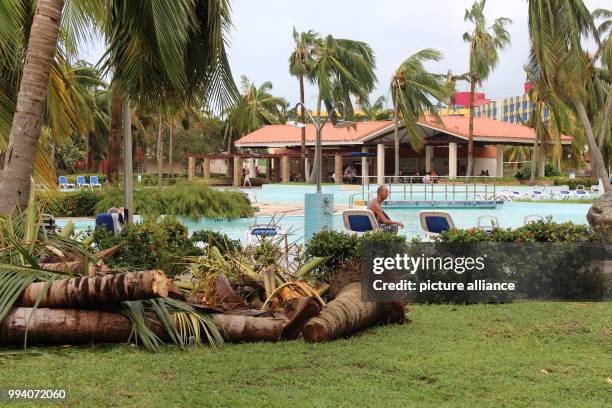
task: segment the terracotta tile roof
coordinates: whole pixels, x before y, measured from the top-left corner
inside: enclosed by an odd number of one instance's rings
[[[482,117],[474,118],[474,137],[477,139],[485,139],[489,140],[502,139],[529,140],[533,141],[535,137],[535,131],[529,127]],[[469,128],[469,117],[465,116],[441,116],[443,125],[436,121],[431,116],[419,122],[424,125],[454,134],[461,137],[468,138]],[[572,137],[563,135],[561,139],[566,142],[571,142]]]
[[[267,143],[268,144],[279,144],[286,143],[290,145],[301,143],[301,129],[290,125],[268,125],[244,136],[235,143],[238,146],[243,145]],[[324,126],[322,136],[324,142],[357,142],[371,134],[388,126],[393,122],[390,121],[377,121],[373,122],[358,122],[356,129],[350,128],[337,128],[329,123]],[[316,136],[314,125],[310,124],[306,126],[306,140],[307,144],[314,144]]]
[[[493,142],[500,140],[522,142],[526,143],[534,141],[535,131],[528,127],[481,117],[474,119],[474,136],[476,141]],[[288,125],[268,125],[253,132],[243,137],[236,142],[236,146],[288,145],[299,145],[301,141],[301,129]],[[324,127],[323,134],[323,142],[328,144],[336,142],[341,143],[360,142],[379,131],[392,132],[392,121],[376,121],[372,122],[357,122],[357,129],[349,128],[336,128],[329,124]],[[469,118],[465,116],[442,116],[443,125],[430,117],[425,118],[419,122],[422,126],[437,129],[465,139],[468,139]],[[315,130],[314,125],[306,125],[306,143],[312,145],[315,141]],[[573,137],[562,135],[562,143],[570,143]]]

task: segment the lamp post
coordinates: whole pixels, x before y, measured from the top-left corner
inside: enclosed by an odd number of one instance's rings
[[[298,106],[301,106],[305,113],[307,118],[312,122],[316,130],[315,149],[315,158],[319,158],[316,164],[316,181],[317,187],[316,186],[317,195],[321,193],[322,156],[322,129],[331,119],[336,112],[341,113],[338,109],[339,105],[343,107],[345,112],[345,105],[342,101],[338,101],[333,105],[324,121],[320,123],[312,116],[303,103],[299,102],[295,105],[296,112]],[[335,123],[334,127],[344,128],[353,126],[357,126],[355,122],[345,120],[344,112],[342,111],[343,119]],[[295,121],[289,121],[287,124],[295,127],[302,128],[306,126],[306,124]]]
[[[342,105],[344,108],[344,103],[340,101],[334,104],[328,113],[327,117],[320,123],[320,118],[315,119],[300,101],[295,108],[301,106],[316,129],[315,152],[315,159],[319,159],[315,164],[317,185],[315,194],[309,193],[305,194],[305,204],[304,208],[305,216],[305,242],[308,242],[312,236],[324,229],[333,229],[333,214],[334,210],[333,201],[333,194],[322,194],[321,189],[322,159],[322,130],[326,123],[330,121],[335,113],[339,113],[338,106]],[[346,121],[343,114],[343,119],[334,124],[335,127],[343,127],[356,126],[355,122]],[[302,128],[307,125],[292,120],[286,124],[296,127]],[[342,177],[342,175],[337,174],[336,177]]]

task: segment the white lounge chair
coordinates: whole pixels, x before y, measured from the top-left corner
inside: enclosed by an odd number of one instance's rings
[[[544,217],[543,217],[539,215],[529,215],[524,217],[523,224],[526,225],[530,223],[532,223],[544,220]]]
[[[499,228],[499,221],[497,217],[490,215],[483,215],[478,217],[477,222],[477,228],[483,230],[487,232],[492,232],[493,229],[498,228]]]
[[[546,187],[535,186],[535,187],[531,193],[531,199],[534,200],[540,200],[544,199],[545,195],[545,191]]]
[[[426,240],[431,240],[442,232],[455,228],[455,225],[449,213],[441,211],[422,211],[419,216],[420,216],[421,225],[424,232]]]
[[[568,186],[561,186],[559,190],[558,190],[556,194],[558,195],[559,199],[564,200],[566,200],[572,197],[572,192],[569,188]]]
[[[590,193],[587,191],[583,185],[578,185],[574,193],[576,197],[580,199],[584,199],[590,197]]]
[[[373,212],[367,209],[349,209],[342,212],[343,220],[345,229],[351,233],[360,234],[370,231],[378,231],[380,228]]]

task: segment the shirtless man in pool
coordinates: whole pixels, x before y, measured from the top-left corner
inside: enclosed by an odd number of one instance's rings
[[[381,204],[387,199],[389,195],[389,189],[383,185],[378,187],[377,192],[377,196],[374,200],[369,203],[367,208],[373,212],[377,221],[382,229],[388,232],[398,233],[398,228],[405,228],[403,223],[390,220],[386,213],[382,209]]]

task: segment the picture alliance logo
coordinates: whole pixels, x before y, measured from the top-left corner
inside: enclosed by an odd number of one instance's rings
[[[416,257],[410,256],[407,254],[398,254],[393,257],[374,257],[372,261],[372,273],[379,275],[387,271],[404,271],[414,275],[419,271],[438,271],[442,270],[449,271],[453,271],[458,274],[462,274],[466,272],[475,270],[480,271],[485,268],[485,256],[479,257],[453,257],[427,256],[423,255]]]

